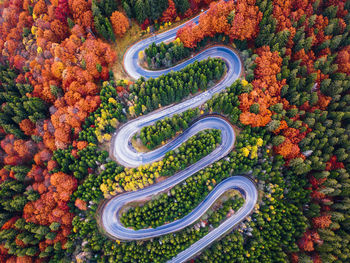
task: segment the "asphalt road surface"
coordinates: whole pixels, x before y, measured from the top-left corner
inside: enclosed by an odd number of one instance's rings
[[[242,65],[240,59],[232,49],[222,46],[211,47],[182,63],[167,69],[156,71],[147,70],[141,67],[138,62],[138,54],[152,43],[158,43],[175,39],[177,30],[185,24],[178,27],[138,42],[128,49],[124,57],[124,68],[129,75],[136,79],[142,76],[146,78],[154,78],[172,71],[178,71],[197,60],[201,60],[211,57],[221,58],[225,61],[227,68],[226,74],[220,82],[210,89],[178,104],[169,106],[133,120],[121,126],[112,137],[111,154],[118,163],[127,167],[136,167],[140,165],[152,163],[163,158],[168,151],[173,150],[197,133],[206,129],[219,129],[221,133],[221,144],[212,152],[194,164],[161,182],[137,191],[125,193],[117,196],[105,203],[101,212],[101,224],[107,235],[113,239],[126,240],[139,240],[148,239],[175,232],[195,223],[224,192],[230,189],[240,190],[246,202],[234,215],[227,219],[218,227],[212,230],[205,236],[180,253],[168,262],[185,262],[228,232],[252,213],[258,198],[258,193],[254,183],[248,176],[233,176],[219,183],[203,201],[190,213],[184,217],[173,222],[154,228],[135,230],[124,227],[119,220],[119,210],[128,203],[143,200],[167,190],[180,183],[197,172],[226,156],[232,150],[235,140],[235,134],[232,126],[227,120],[218,116],[207,116],[198,120],[189,128],[169,143],[150,152],[144,153],[139,153],[132,147],[131,142],[132,136],[143,127],[148,126],[159,120],[201,105],[211,98],[215,94],[221,92],[240,77]],[[186,23],[197,23],[199,16]]]

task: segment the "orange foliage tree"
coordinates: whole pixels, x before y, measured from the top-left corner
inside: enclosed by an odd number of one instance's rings
[[[331,216],[329,215],[321,215],[323,216],[316,217],[312,219],[313,224],[315,228],[325,228],[329,227],[332,222],[331,220]]]
[[[304,233],[303,237],[299,240],[298,245],[301,250],[309,252],[314,250],[314,243],[318,244],[321,242],[319,234],[315,231],[311,231],[309,230]]]
[[[264,126],[268,125],[273,128],[273,132],[276,134],[282,133],[286,138],[280,145],[274,147],[275,152],[282,155],[287,161],[296,157],[302,157],[298,144],[305,136],[307,132],[300,133],[297,129],[289,128],[285,120],[281,120],[275,128],[271,118],[273,114],[277,114],[270,108],[279,103],[286,110],[293,108],[286,99],[282,99],[280,94],[282,87],[286,84],[286,80],[277,80],[276,74],[281,73],[282,59],[278,54],[278,52],[271,52],[267,45],[256,50],[258,57],[255,59],[256,67],[254,71],[255,77],[252,83],[253,90],[248,93],[244,93],[239,96],[241,113],[240,120],[243,124],[255,127]],[[250,110],[251,106],[256,103],[259,104],[259,113],[252,113]],[[302,125],[307,128],[306,124]],[[295,120],[299,117],[297,116],[294,120]]]
[[[212,37],[217,33],[223,33],[227,34],[229,30],[230,26],[228,22],[227,17],[232,10],[234,9],[235,5],[234,0],[227,1],[229,2],[222,1],[215,3],[211,3],[208,11],[200,16],[198,25],[190,24],[178,30],[177,35],[186,47],[192,48],[196,47],[197,43],[207,36]]]
[[[47,7],[44,0],[39,0],[35,5],[33,11],[33,12],[36,16],[40,16],[39,15],[47,12]]]
[[[169,22],[174,21],[177,16],[175,5],[176,4],[172,1],[174,0],[168,0],[168,7],[163,13],[161,19],[162,22]]]
[[[37,148],[36,144],[32,141],[16,140],[14,134],[9,134],[11,135],[6,135],[6,136],[1,142],[1,148],[5,151],[6,155],[4,159],[4,163],[8,165],[16,165],[25,163],[33,158],[33,157],[37,150]]]
[[[230,40],[236,39],[243,40],[250,40],[257,36],[259,29],[259,24],[262,18],[262,14],[259,10],[258,6],[255,5],[256,0],[250,0],[248,1],[238,1],[234,12],[234,17],[231,23],[231,27],[229,32]]]
[[[21,121],[19,125],[21,130],[27,135],[29,136],[35,134],[35,125],[32,121],[28,119],[25,119]]]
[[[336,61],[338,65],[338,70],[341,72],[348,74],[350,74],[350,45],[345,47],[340,51],[339,52],[337,56],[337,60]]]
[[[186,47],[192,48],[196,47],[197,43],[205,37],[212,37],[221,33],[228,35],[231,40],[236,39],[244,40],[245,39],[249,40],[255,37],[259,31],[259,24],[262,18],[262,14],[259,9],[255,4],[255,0],[244,1],[242,0],[235,1],[232,0],[228,1],[220,1],[216,3],[211,3],[208,11],[200,16],[198,25],[190,24],[178,30],[177,35]],[[232,21],[229,21],[228,17],[232,17]]]
[[[118,11],[114,11],[116,12],[113,12],[110,18],[110,19],[113,29],[114,32],[117,37],[122,37],[125,33],[129,27],[129,21],[127,17],[122,13]]]
[[[93,22],[93,17],[91,9],[91,1],[79,0],[69,0],[68,2],[71,14],[72,13],[73,14],[74,22],[79,25],[86,28],[92,28]]]
[[[240,108],[242,111],[240,118],[241,122],[246,125],[251,125],[254,127],[267,125],[271,120],[272,113],[269,109],[270,106],[282,101],[280,97],[280,91],[285,81],[277,81],[276,75],[281,71],[282,59],[277,52],[271,52],[269,47],[265,46],[257,50],[258,56],[255,61],[257,65],[255,69],[255,79],[252,83],[254,89],[249,93],[244,93],[239,97],[240,101]],[[254,103],[258,103],[260,106],[260,110],[258,114],[251,113],[250,108]]]

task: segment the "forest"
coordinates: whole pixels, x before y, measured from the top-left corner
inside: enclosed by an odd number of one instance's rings
[[[128,192],[139,191],[168,179],[187,169],[222,146],[222,135],[218,129],[207,129],[199,132],[155,162],[132,168],[124,166],[113,157],[110,150],[115,134],[126,124],[188,101],[211,91],[227,77],[228,65],[227,60],[214,56],[190,63],[179,70],[155,77],[134,79],[127,74],[123,56],[136,44],[181,25],[172,39],[149,44],[137,55],[139,66],[152,73],[185,63],[197,54],[216,46],[224,46],[236,53],[242,64],[241,74],[222,91],[199,105],[153,122],[131,136],[142,145],[146,155],[158,150],[182,134],[195,122],[210,115],[219,115],[231,124],[235,133],[235,144],[228,155],[198,171],[180,183],[151,199],[132,204],[120,213],[120,220],[124,226],[134,230],[157,228],[182,218],[198,207],[208,194],[227,178],[242,175],[251,177],[260,195],[252,213],[226,234],[192,258],[190,262],[290,262],[338,263],[350,261],[350,3],[345,0],[119,0],[31,0],[5,0],[0,3],[0,249],[0,262],[166,262],[204,237],[245,206],[246,197],[240,193],[218,201],[194,223],[176,232],[141,241],[114,240],[102,230],[99,218],[104,203]]]
[[[158,109],[159,107],[168,105],[174,102],[178,102],[190,95],[205,90],[210,87],[221,78],[225,70],[225,65],[223,61],[215,58],[208,58],[207,60],[199,61],[201,62],[196,61],[179,72],[171,72],[167,75],[163,75],[158,78],[145,80],[141,77],[136,83],[130,85],[129,89],[130,93],[128,98],[131,102],[133,106],[129,107],[130,114],[138,116],[145,113]]]
[[[200,112],[198,108],[190,109],[183,113],[174,115],[170,118],[165,118],[156,122],[153,126],[147,126],[142,128],[139,135],[135,135],[136,139],[139,138],[146,147],[151,150],[156,147],[160,145],[165,141],[169,139],[174,138],[177,132],[181,132],[189,127],[189,124],[198,118]]]
[[[164,67],[170,67],[174,65],[183,59],[188,58],[191,52],[191,49],[185,47],[178,37],[176,41],[166,44],[162,42],[160,45],[157,45],[153,42],[144,52],[146,56],[145,56],[144,60],[147,62],[147,66],[153,69],[158,69]]]

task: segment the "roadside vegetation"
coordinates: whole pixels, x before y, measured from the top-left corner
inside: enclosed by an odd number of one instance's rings
[[[174,65],[183,59],[188,58],[191,53],[190,49],[184,47],[183,42],[182,44],[178,38],[176,41],[166,44],[162,42],[159,46],[153,43],[144,51],[145,55],[145,59],[149,68],[154,69],[158,69],[163,68],[170,67]]]
[[[113,132],[123,123],[206,90],[219,81],[225,74],[225,63],[217,57],[194,63],[182,70],[154,79],[125,80],[121,64],[115,65],[117,57],[121,60],[124,48],[144,33],[161,30],[173,23],[190,17],[208,8],[197,24],[189,24],[178,31],[174,42],[154,44],[147,48],[143,58],[150,69],[166,68],[185,60],[206,46],[220,43],[235,48],[244,62],[244,73],[242,78],[200,107],[203,113],[220,113],[240,130],[234,149],[228,156],[204,169],[171,190],[169,195],[161,195],[157,201],[150,201],[141,208],[130,209],[123,218],[125,224],[135,228],[155,227],[184,216],[190,211],[220,182],[230,176],[248,173],[256,181],[260,194],[258,203],[253,213],[233,231],[200,254],[194,262],[349,262],[350,255],[349,246],[350,121],[350,1],[307,0],[303,1],[245,0],[215,2],[204,0],[123,0],[118,5],[113,0],[92,0],[25,1],[4,0],[0,5],[0,50],[2,55],[0,61],[0,262],[165,262],[194,243],[224,219],[229,208],[241,206],[239,199],[229,200],[207,219],[176,233],[141,242],[122,242],[110,240],[101,233],[96,216],[100,203],[114,195],[143,188],[194,163],[212,151],[220,141],[220,134],[213,129],[199,134],[155,164],[128,170],[110,159],[107,151]],[[164,120],[144,129],[139,139],[152,150],[182,130],[199,114],[188,112],[176,118]]]
[[[132,105],[129,108],[130,115],[135,116],[148,113],[161,107],[175,102],[179,102],[191,94],[195,94],[199,91],[203,91],[210,87],[221,78],[224,74],[226,66],[222,60],[215,58],[209,58],[199,62],[197,61],[187,66],[179,72],[171,72],[167,75],[163,75],[155,79],[150,79],[146,80],[142,77],[129,87],[130,93],[128,99]]]
[[[138,137],[146,147],[151,150],[164,143],[168,140],[172,138],[179,132],[181,132],[189,127],[189,124],[199,116],[200,112],[201,111],[197,108],[194,109],[190,109],[180,114],[176,114],[169,118],[165,118],[161,120],[155,122],[155,124],[151,126],[147,126],[142,128],[139,134],[135,136],[136,140]]]
[[[195,163],[205,156],[212,152],[221,142],[221,134],[219,130],[206,130],[198,133],[189,139],[177,148],[166,153],[163,159],[154,163],[140,166],[136,170],[135,168],[129,169],[125,168],[124,171],[118,174],[112,179],[107,179],[100,187],[100,188],[107,198],[109,194],[113,195],[125,191],[131,191],[144,188],[146,186],[153,184],[160,176],[170,176],[178,172]]]

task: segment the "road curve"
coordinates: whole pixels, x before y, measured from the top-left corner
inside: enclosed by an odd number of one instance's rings
[[[223,46],[215,46],[207,49],[195,56],[191,59],[172,68],[161,71],[148,71],[139,67],[126,66],[125,68],[130,75],[137,76],[140,72],[147,78],[160,76],[162,72],[169,72],[172,70],[179,70],[196,60],[202,60],[211,57],[216,57],[224,60],[227,68],[225,77],[217,84],[208,90],[197,95],[192,98],[175,105],[171,105],[165,108],[135,119],[127,123],[120,128],[113,137],[111,153],[115,160],[124,166],[129,167],[136,167],[142,164],[149,163],[155,161],[152,157],[159,156],[160,152],[165,152],[165,149],[169,149],[169,145],[166,145],[150,153],[140,153],[136,152],[129,142],[130,142],[133,135],[143,127],[148,126],[159,120],[185,111],[191,108],[197,107],[203,104],[216,94],[222,91],[233,83],[241,75],[241,63],[239,58],[235,52],[231,49]],[[146,47],[144,46],[134,50],[132,47],[130,52],[136,52],[141,49]],[[130,56],[128,51],[124,59],[125,64],[128,58],[134,56]],[[135,45],[141,46],[143,42],[139,42]],[[135,69],[139,69],[136,73]]]
[[[197,60],[201,60],[211,57],[221,58],[225,61],[227,68],[226,75],[217,85],[198,95],[178,104],[169,106],[133,120],[121,126],[113,136],[110,153],[115,160],[126,167],[136,167],[140,165],[154,162],[164,157],[165,153],[176,148],[192,136],[202,130],[214,128],[221,131],[221,144],[211,153],[192,165],[161,182],[137,191],[125,193],[117,196],[105,203],[101,212],[101,224],[107,235],[113,239],[130,240],[148,239],[178,231],[196,222],[210,207],[221,194],[230,189],[237,189],[244,195],[245,202],[241,209],[209,233],[173,258],[168,262],[183,262],[189,259],[229,231],[252,212],[257,201],[258,193],[255,185],[250,178],[243,176],[235,176],[228,178],[217,185],[211,193],[190,213],[184,217],[173,222],[154,228],[135,230],[123,227],[119,219],[120,209],[127,203],[141,200],[160,193],[174,186],[200,170],[225,156],[232,150],[235,140],[235,134],[233,128],[227,120],[218,116],[208,116],[198,120],[189,128],[176,138],[167,144],[153,151],[146,153],[138,153],[131,145],[131,137],[144,126],[148,126],[159,120],[198,106],[210,99],[213,95],[222,91],[240,77],[242,65],[240,59],[232,49],[222,46],[215,46],[207,49],[186,61],[171,68],[157,71],[146,70],[138,64],[138,54],[153,42],[159,43],[173,39],[176,35],[177,30],[184,25],[178,27],[138,42],[128,49],[124,56],[124,69],[132,77],[136,79],[142,76],[146,78],[154,78],[172,71],[178,71]],[[198,22],[198,16],[190,21],[188,22]]]
[[[217,234],[210,234],[212,240],[217,239],[217,235],[227,227],[231,228],[235,224],[246,217],[254,208],[257,197],[257,192],[254,184],[248,177],[242,176],[236,176],[230,177],[219,183],[201,203],[191,212],[182,218],[167,224],[158,227],[154,229],[152,228],[137,230],[130,229],[123,226],[119,219],[119,213],[123,206],[131,202],[141,201],[150,196],[156,195],[164,191],[181,182],[193,174],[193,170],[189,171],[184,170],[184,172],[159,183],[140,190],[119,195],[109,201],[105,205],[103,210],[104,216],[102,217],[104,229],[108,234],[112,234],[113,238],[124,240],[139,240],[148,239],[175,232],[193,224],[205,213],[222,194],[228,190],[233,189],[239,190],[243,195],[245,199],[245,203],[243,207],[221,225],[209,233],[213,232]],[[206,242],[209,242],[206,237]]]
[[[195,222],[201,215],[191,213],[187,216],[181,219],[154,229],[144,229],[136,231],[124,227],[119,220],[118,212],[126,203],[140,201],[152,195],[156,195],[183,181],[205,167],[227,155],[232,150],[235,140],[233,127],[224,119],[219,117],[210,116],[199,120],[177,138],[170,143],[169,149],[163,148],[165,150],[159,151],[153,151],[160,154],[150,156],[147,160],[152,162],[152,158],[156,159],[163,157],[164,153],[181,145],[184,140],[189,138],[199,131],[212,128],[221,130],[221,144],[216,149],[196,163],[179,172],[175,175],[159,183],[152,185],[141,190],[126,193],[118,196],[110,200],[104,207],[102,221],[105,229],[107,233],[113,233],[114,238],[126,240],[138,240],[147,238],[151,238],[177,231]],[[203,207],[199,206],[200,211],[206,211],[211,205]]]

